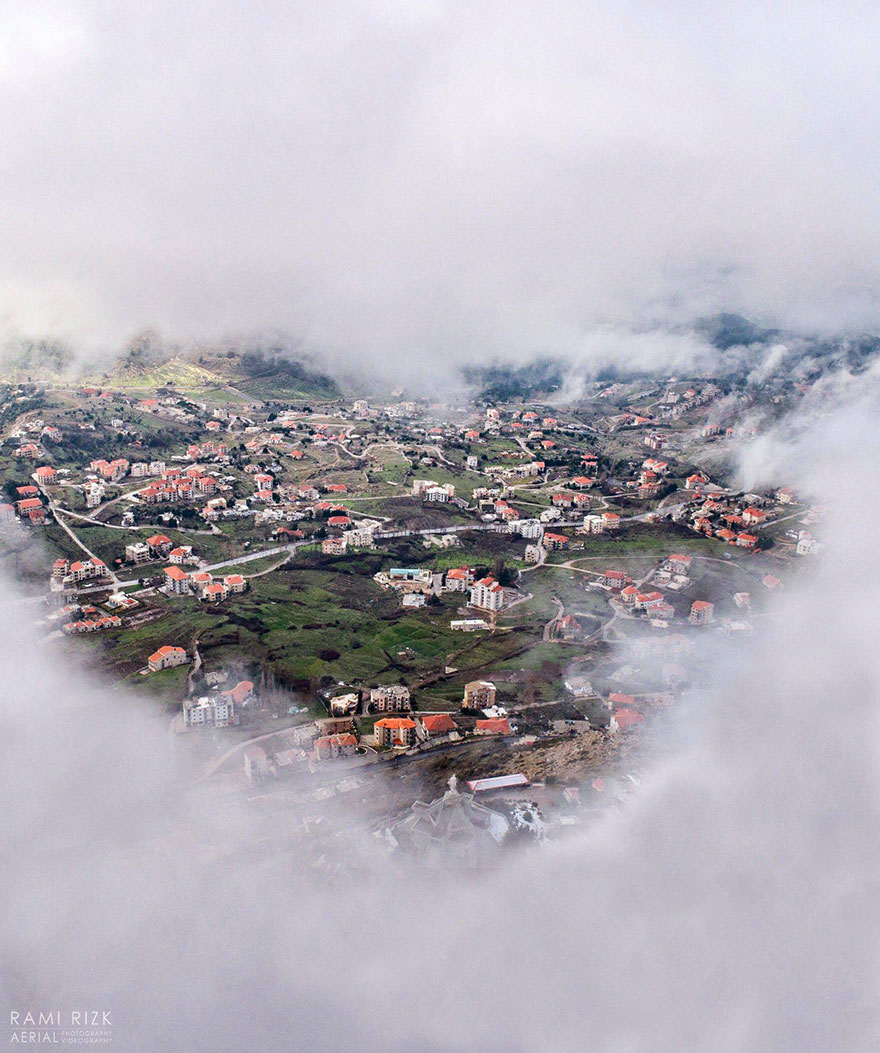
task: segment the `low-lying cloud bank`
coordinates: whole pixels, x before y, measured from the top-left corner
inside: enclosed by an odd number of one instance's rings
[[[103,0],[36,0],[0,8],[0,120],[5,131],[0,181],[0,329],[7,334],[60,335],[85,348],[118,348],[135,332],[154,325],[171,341],[214,340],[237,334],[284,332],[311,348],[390,370],[548,353],[580,354],[620,325],[667,326],[724,308],[809,329],[862,326],[876,323],[880,221],[876,200],[880,12],[861,4],[717,7],[565,0],[551,8],[524,0],[471,5],[449,0],[316,5],[265,0],[255,11],[229,2],[187,5],[155,0],[125,7]]]
[[[869,486],[879,454],[876,395],[864,390],[817,427],[816,438],[786,465],[786,482],[817,491],[831,502],[822,566],[778,602],[747,651],[719,651],[715,681],[681,705],[668,732],[679,740],[674,759],[655,766],[623,813],[566,842],[520,857],[486,880],[464,882],[383,866],[355,879],[305,875],[292,853],[283,816],[276,833],[281,852],[245,840],[260,813],[239,799],[194,795],[178,780],[166,732],[145,719],[132,700],[52,665],[31,638],[13,599],[3,609],[0,645],[8,688],[0,717],[4,910],[0,919],[0,982],[5,1010],[76,1005],[112,1010],[117,1049],[680,1050],[876,1049],[880,1036],[876,972],[880,876],[878,754],[877,607],[870,585],[880,577],[876,535],[877,495]]]

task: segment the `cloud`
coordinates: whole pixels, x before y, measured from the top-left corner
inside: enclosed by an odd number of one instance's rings
[[[555,5],[441,2],[309,5],[265,0],[253,6],[147,1],[122,11],[117,4],[35,0],[24,15],[15,4],[0,9],[6,43],[0,54],[4,148],[1,166],[0,321],[8,334],[63,335],[87,347],[117,346],[136,330],[155,325],[172,341],[283,331],[313,348],[384,367],[473,361],[475,356],[591,351],[607,328],[669,324],[723,307],[790,324],[825,327],[873,324],[877,316],[878,211],[873,191],[878,159],[878,11],[860,4],[810,5],[770,13],[751,3],[731,12],[669,4],[566,2]]]
[[[15,597],[6,590],[0,645],[9,688],[0,718],[4,911],[0,919],[0,988],[9,1007],[85,1005],[112,1009],[117,1048],[507,1050],[870,1049],[880,1037],[876,984],[877,892],[880,877],[876,633],[876,500],[864,485],[878,459],[876,384],[863,382],[798,445],[791,481],[830,502],[822,562],[777,600],[750,644],[722,643],[710,661],[712,675],[676,709],[665,743],[626,808],[597,826],[538,852],[512,857],[504,869],[475,881],[376,864],[350,876],[315,873],[295,832],[303,816],[294,808],[274,811],[218,789],[193,791],[170,751],[166,727],[147,718],[140,703],[52,660],[34,640]],[[324,821],[342,836],[349,830],[345,811],[338,827],[328,807]]]

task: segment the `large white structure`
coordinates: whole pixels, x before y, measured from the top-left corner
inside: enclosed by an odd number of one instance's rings
[[[493,611],[500,610],[504,605],[504,589],[494,578],[488,576],[475,582],[471,588],[470,595],[470,605],[484,610]]]

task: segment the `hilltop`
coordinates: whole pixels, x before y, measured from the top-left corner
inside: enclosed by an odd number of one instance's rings
[[[313,366],[303,354],[295,354],[276,347],[203,347],[185,350],[163,345],[149,333],[132,341],[124,351],[112,360],[99,364],[77,364],[73,353],[62,344],[47,341],[24,342],[6,351],[0,370],[0,381],[14,383],[31,380],[53,384],[72,382],[98,386],[110,385],[121,390],[154,390],[170,387],[187,394],[213,393],[232,388],[249,396],[265,399],[280,396],[284,398],[333,399],[341,396],[336,381]]]

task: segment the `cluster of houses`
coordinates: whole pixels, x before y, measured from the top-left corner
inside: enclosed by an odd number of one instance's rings
[[[210,475],[199,465],[193,465],[185,469],[177,467],[166,468],[159,480],[140,491],[138,495],[142,503],[149,504],[200,500],[214,494],[218,487],[218,480]]]
[[[243,593],[247,590],[247,580],[243,575],[235,573],[215,578],[209,571],[185,571],[181,565],[172,564],[164,569],[163,589],[170,595],[185,595],[192,594],[202,601],[212,603],[222,602],[231,595]]]
[[[89,558],[72,562],[64,558],[58,558],[53,563],[50,580],[50,590],[57,591],[92,582],[104,584],[111,575],[105,563],[97,558]]]
[[[624,571],[617,569],[608,569],[598,574],[595,584],[616,595],[625,608],[634,612],[643,612],[650,619],[668,623],[675,615],[675,609],[660,589],[642,585],[636,585]],[[674,554],[667,557],[651,576],[651,584],[672,592],[680,592],[688,588],[691,582],[690,575],[691,557],[685,554]],[[689,622],[695,625],[707,624],[712,620],[714,608],[711,602],[696,599],[690,607]]]
[[[80,613],[79,617],[67,622],[62,625],[62,631],[67,635],[77,635],[97,632],[114,628],[121,628],[123,622],[118,616],[102,614],[97,608],[89,606],[79,609]]]
[[[698,533],[717,538],[731,545],[753,551],[759,546],[760,536],[755,531],[761,529],[770,519],[769,513],[762,507],[766,500],[758,494],[748,494],[743,497],[729,497],[713,491],[703,496],[701,490],[707,484],[703,475],[693,475],[688,478],[686,486],[695,491],[698,502],[695,508],[690,508],[682,514],[689,516],[691,528]]]

